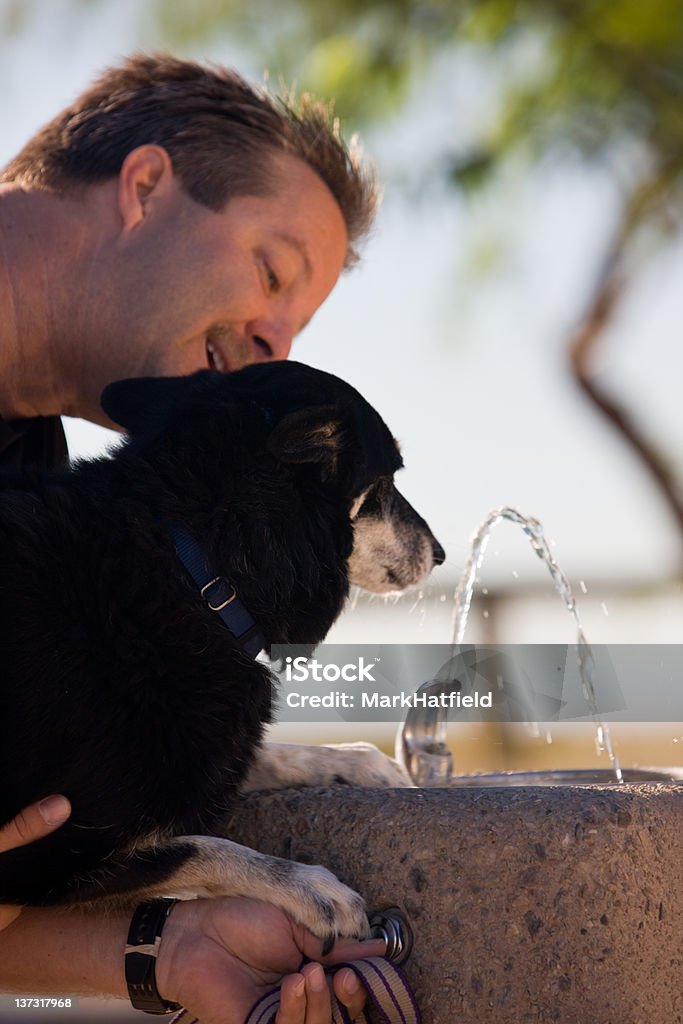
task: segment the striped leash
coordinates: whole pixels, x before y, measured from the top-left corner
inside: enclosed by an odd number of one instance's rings
[[[355,961],[335,965],[326,972],[331,974],[344,967],[352,969],[368,992],[369,1003],[375,1012],[372,1016],[382,1024],[421,1024],[421,1015],[413,994],[401,970],[388,959],[381,957],[369,957]],[[279,988],[260,998],[252,1009],[245,1024],[274,1024],[279,1005]],[[345,1007],[338,1002],[332,993],[332,1024],[369,1024],[367,1009],[352,1021]],[[171,1024],[200,1024],[199,1020],[184,1009],[171,1019]]]

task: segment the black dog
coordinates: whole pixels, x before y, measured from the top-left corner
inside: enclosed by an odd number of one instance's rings
[[[373,591],[397,590],[419,581],[445,556],[426,525],[394,488],[391,476],[402,464],[397,447],[382,419],[353,388],[332,376],[292,362],[250,367],[229,377],[208,370],[186,378],[129,380],[110,385],[103,394],[103,407],[131,436],[113,457],[78,464],[71,471],[44,476],[7,476],[0,488],[0,825],[46,793],[62,792],[73,802],[72,818],[48,838],[0,855],[0,902],[42,905],[117,896],[129,902],[148,895],[253,895],[282,907],[321,937],[362,934],[366,926],[362,900],[324,869],[268,858],[215,835],[239,789],[344,779],[355,784],[406,784],[398,766],[371,747],[344,749],[260,746],[263,727],[270,719],[271,676],[253,654],[273,643],[319,643],[343,607],[350,581]]]

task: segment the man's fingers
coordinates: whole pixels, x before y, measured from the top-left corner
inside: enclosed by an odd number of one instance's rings
[[[345,961],[351,961],[365,957],[382,956],[386,953],[386,942],[382,939],[371,939],[359,941],[338,938],[329,954],[323,958],[319,952],[311,952],[308,948],[304,948],[304,953],[312,959],[318,960],[326,965],[330,965]],[[314,940],[318,945],[318,951],[320,950],[320,940]],[[308,945],[313,946],[313,942]]]
[[[349,969],[342,969],[335,974],[333,981],[333,986],[335,994],[340,1003],[346,1007],[352,1020],[361,1013],[365,1005],[366,999],[366,994],[364,989],[355,973]]]
[[[55,830],[68,818],[71,812],[70,802],[64,796],[54,795],[24,809],[10,822],[0,828],[0,853],[4,852],[39,839]]]
[[[276,1018],[275,1024],[306,1024],[306,1009],[305,980],[301,974],[294,974],[285,978],[282,983],[280,993],[280,1004]]]
[[[287,977],[283,980],[280,992],[280,1004],[275,1024],[331,1024],[332,1016],[330,994],[325,974],[321,966],[315,963],[309,963],[302,968],[301,972]]]
[[[322,967],[318,964],[307,964],[301,971],[305,978],[306,986],[306,1024],[328,1024],[331,1020],[331,1005],[330,994],[325,974]]]

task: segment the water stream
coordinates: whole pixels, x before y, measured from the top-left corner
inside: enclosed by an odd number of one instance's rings
[[[514,522],[521,526],[536,554],[547,566],[556,589],[563,600],[574,621],[577,632],[577,644],[578,664],[583,693],[596,726],[596,746],[599,753],[606,752],[617,782],[623,782],[623,776],[619,761],[614,749],[609,727],[600,720],[597,707],[594,680],[595,663],[591,649],[586,639],[570,583],[553,556],[539,521],[531,517],[526,517],[513,507],[501,506],[492,510],[481,524],[473,538],[470,556],[465,566],[455,594],[452,639],[453,646],[462,645],[477,577],[492,529],[503,520]],[[445,736],[439,736],[440,740],[445,741]]]

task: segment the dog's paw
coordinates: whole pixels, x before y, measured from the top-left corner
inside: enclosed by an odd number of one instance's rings
[[[359,894],[339,881],[334,874],[321,865],[306,865],[296,862],[283,862],[288,864],[286,886],[280,905],[287,913],[323,941],[324,950],[328,952],[337,937],[361,939],[367,937],[369,929],[364,900]]]
[[[333,784],[343,784],[362,787],[412,787],[414,784],[407,772],[394,760],[384,754],[372,744],[360,742],[348,744],[334,745],[319,748],[324,751],[325,769],[329,776],[328,783]]]
[[[337,937],[365,938],[369,927],[363,898],[339,880],[331,871],[320,865],[310,865],[261,853],[222,837],[200,836],[180,836],[168,841],[167,848],[171,851],[177,846],[183,858],[175,871],[154,888],[145,890],[145,895],[161,893],[184,899],[241,896],[260,900],[278,907],[330,946]]]
[[[340,784],[362,787],[411,787],[413,783],[409,776],[397,762],[385,755],[373,745],[361,742],[348,744],[317,746],[306,746],[291,744],[267,743],[259,750],[247,778],[241,788],[243,792],[306,786],[330,786]]]

